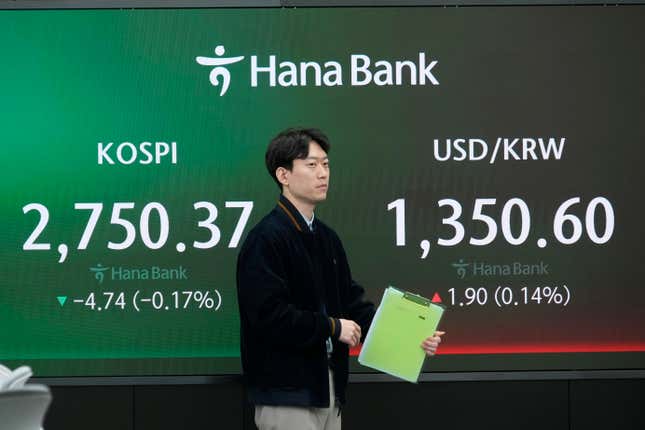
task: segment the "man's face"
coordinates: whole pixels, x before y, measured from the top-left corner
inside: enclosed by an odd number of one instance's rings
[[[317,142],[311,141],[309,145],[309,151],[306,159],[297,159],[293,160],[293,166],[291,171],[286,171],[285,176],[286,182],[283,186],[293,199],[308,205],[314,205],[326,199],[330,173],[328,157],[326,153]]]

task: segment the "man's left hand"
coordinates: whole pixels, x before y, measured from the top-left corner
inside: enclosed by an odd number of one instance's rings
[[[425,352],[427,356],[431,356],[435,355],[437,349],[442,340],[441,337],[446,333],[441,331],[436,331],[433,336],[428,337],[422,342],[421,347]]]

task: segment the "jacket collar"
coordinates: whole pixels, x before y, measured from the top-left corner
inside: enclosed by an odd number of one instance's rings
[[[287,216],[294,227],[300,232],[311,232],[306,222],[301,214],[293,204],[282,194],[281,194],[278,201],[277,206],[278,211],[283,213]],[[314,218],[314,227],[316,222]]]

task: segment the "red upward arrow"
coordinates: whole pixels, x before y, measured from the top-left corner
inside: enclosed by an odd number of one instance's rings
[[[442,299],[441,298],[437,292],[436,291],[431,301],[433,303],[442,303]]]

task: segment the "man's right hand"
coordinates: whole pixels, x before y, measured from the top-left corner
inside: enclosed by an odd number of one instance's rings
[[[361,335],[361,329],[359,325],[355,322],[351,320],[340,319],[341,327],[341,333],[339,339],[342,342],[352,347],[356,346],[360,343]]]

